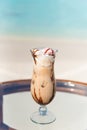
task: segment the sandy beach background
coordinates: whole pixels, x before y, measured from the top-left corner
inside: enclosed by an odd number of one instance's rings
[[[45,38],[32,37],[28,38],[30,37],[22,38],[24,37],[0,37],[0,81],[5,81],[19,79],[26,79],[31,78],[32,74],[32,71],[33,67],[32,58],[30,53],[30,49],[34,47],[51,47],[55,49],[58,49],[58,53],[56,57],[55,68],[55,74],[56,78],[63,79],[67,79],[85,82],[87,82],[87,42],[86,40],[76,39],[67,39],[51,38],[43,37]]]

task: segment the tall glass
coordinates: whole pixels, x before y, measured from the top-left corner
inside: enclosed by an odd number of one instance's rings
[[[40,106],[38,111],[33,113],[30,118],[33,122],[41,124],[48,124],[54,122],[56,118],[55,117],[52,113],[48,111],[46,105],[50,103],[53,99],[55,95],[55,84],[54,67],[55,55],[56,51],[50,48],[45,48],[41,49],[35,48],[36,49],[32,49],[31,52],[32,56],[34,60],[33,65],[33,73],[31,83],[31,93],[33,98]]]

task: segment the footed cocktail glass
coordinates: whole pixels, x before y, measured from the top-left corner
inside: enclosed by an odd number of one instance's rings
[[[48,111],[46,105],[50,103],[53,99],[55,95],[55,82],[54,69],[55,55],[57,51],[58,50],[54,50],[50,48],[44,48],[40,49],[36,48],[34,49],[32,49],[31,52],[32,56],[34,60],[33,65],[33,73],[31,81],[31,93],[33,98],[40,106],[38,111],[33,113],[30,118],[33,122],[41,124],[48,124],[54,122],[56,118],[55,117],[52,113]]]

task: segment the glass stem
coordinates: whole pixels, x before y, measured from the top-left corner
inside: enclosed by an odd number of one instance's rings
[[[45,116],[47,113],[47,107],[43,105],[39,107],[39,114],[43,116]]]

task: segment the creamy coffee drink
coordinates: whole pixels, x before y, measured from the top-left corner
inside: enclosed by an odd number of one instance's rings
[[[55,95],[55,82],[54,69],[55,55],[56,51],[50,48],[46,48],[40,49],[34,48],[36,49],[31,50],[32,55],[34,60],[33,69],[33,73],[31,83],[31,92],[32,96],[37,103],[41,105],[45,105],[50,103],[54,97]]]

